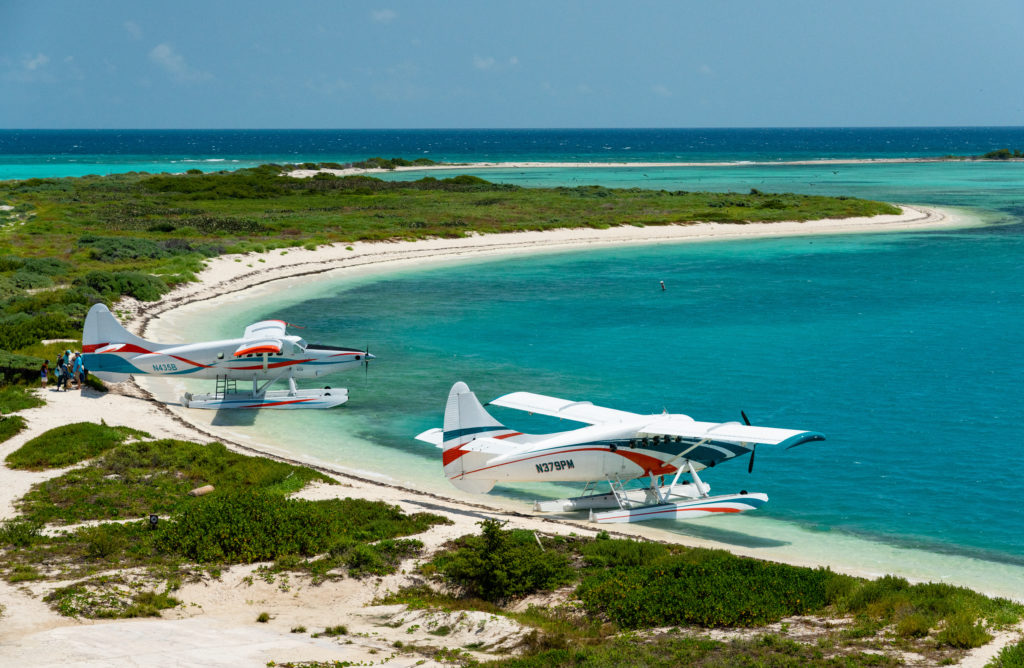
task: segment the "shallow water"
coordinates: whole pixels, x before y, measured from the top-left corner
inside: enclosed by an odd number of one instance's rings
[[[247,323],[270,315],[305,325],[306,340],[369,346],[379,358],[365,378],[356,373],[330,380],[350,387],[351,402],[335,411],[217,415],[214,422],[236,434],[273,442],[292,452],[445,494],[437,450],[411,437],[439,423],[447,390],[455,380],[465,380],[484,400],[523,388],[639,412],[681,411],[705,420],[735,420],[743,408],[756,423],[823,431],[829,440],[790,451],[760,450],[753,475],[746,474],[746,460],[709,471],[705,478],[719,493],[744,489],[768,492],[771,502],[755,515],[692,523],[664,523],[663,529],[765,551],[766,555],[797,560],[813,554],[837,567],[962,582],[989,591],[1024,595],[1024,512],[1016,503],[1016,473],[1024,463],[1015,428],[1024,419],[1019,382],[1024,367],[1017,356],[1022,308],[1024,225],[1005,225],[955,231],[769,239],[608,249],[469,263],[349,281],[342,278],[236,300],[218,310],[218,334],[233,335]],[[523,502],[573,493],[567,485],[500,486],[495,493]],[[566,426],[497,409],[496,414],[520,430],[562,429]]]

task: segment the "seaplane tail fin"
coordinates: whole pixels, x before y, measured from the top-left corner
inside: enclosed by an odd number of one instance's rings
[[[98,349],[114,344],[129,344],[143,348],[147,353],[164,346],[149,342],[128,332],[118,321],[104,304],[95,304],[90,308],[85,321],[82,340],[84,352],[94,352]]]
[[[105,381],[118,382],[130,378],[134,368],[126,362],[126,357],[155,352],[169,345],[152,343],[130,333],[121,325],[105,305],[95,303],[88,312],[83,329],[82,346],[86,368],[94,375]]]
[[[482,470],[486,462],[494,457],[493,444],[495,440],[510,439],[520,434],[507,428],[490,415],[464,382],[457,382],[451,388],[445,409],[442,440],[442,459],[445,474],[456,488],[473,493],[487,493],[495,484],[495,479],[488,479],[486,469]],[[476,448],[471,444],[478,439],[489,444],[487,448]]]

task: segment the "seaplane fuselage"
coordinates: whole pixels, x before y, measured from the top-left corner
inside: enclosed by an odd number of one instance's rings
[[[201,379],[226,378],[236,380],[258,380],[290,375],[295,379],[314,378],[357,367],[367,358],[366,352],[358,349],[305,344],[300,337],[287,336],[282,339],[279,352],[257,344],[247,347],[252,342],[242,338],[208,342],[146,347],[133,343],[103,343],[84,346],[85,362],[90,371],[109,374],[186,376]]]

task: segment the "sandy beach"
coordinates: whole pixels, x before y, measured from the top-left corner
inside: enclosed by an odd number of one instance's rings
[[[319,172],[331,173],[337,176],[348,176],[360,174],[378,174],[392,172],[406,172],[448,170],[529,169],[545,168],[550,169],[601,169],[646,168],[715,167],[783,166],[824,166],[874,164],[901,164],[947,162],[953,161],[990,162],[995,160],[980,158],[971,158],[926,157],[916,158],[901,157],[897,158],[871,158],[867,159],[827,158],[811,160],[764,161],[682,162],[533,162],[527,161],[497,162],[448,163],[433,165],[421,165],[399,166],[389,170],[381,168],[305,169],[290,170],[289,175],[299,178],[309,178]]]
[[[514,646],[526,631],[515,622],[483,613],[448,614],[405,611],[403,606],[372,606],[375,597],[414,581],[412,561],[392,577],[346,580],[315,585],[296,575],[286,583],[250,577],[256,565],[227,568],[220,579],[186,584],[175,594],[184,604],[155,619],[103,621],[62,618],[40,599],[55,583],[0,584],[0,603],[4,608],[0,631],[0,663],[7,665],[92,665],[263,666],[269,661],[364,661],[397,666],[420,665],[421,655],[396,651],[395,641],[456,648],[479,641],[494,651]],[[167,335],[173,309],[265,286],[276,288],[292,280],[328,272],[357,276],[488,257],[563,251],[613,245],[635,245],[765,237],[939,229],[974,225],[978,222],[954,210],[904,206],[902,214],[853,219],[735,225],[708,223],[647,227],[559,230],[405,242],[358,243],[209,259],[197,282],[180,287],[156,303],[123,302],[115,306],[132,332],[155,339]],[[0,446],[0,456],[5,456],[35,436],[61,424],[96,420],[143,429],[158,437],[221,442],[240,451],[284,458],[282,454],[253,443],[240,443],[181,408],[154,401],[146,386],[130,382],[114,385],[109,393],[40,391],[48,404],[22,412],[29,428]],[[517,527],[548,533],[594,534],[594,527],[580,520],[556,520],[527,514],[521,506],[482,498],[447,497],[329,470],[340,485],[312,485],[299,495],[311,499],[347,496],[386,501],[408,512],[429,511],[447,516],[454,524],[435,527],[421,536],[428,553],[453,537],[477,532],[480,518],[497,517]],[[36,482],[62,474],[64,470],[29,473],[0,467],[0,520],[17,515],[14,503]],[[970,655],[962,665],[979,666],[1017,634],[1008,633]],[[312,638],[311,633],[340,623],[348,628],[348,636]],[[628,524],[622,533],[668,539],[666,533]],[[677,541],[711,547],[726,546],[675,535]],[[428,631],[447,624],[454,630],[443,639]],[[828,565],[812,558],[791,560],[802,565]],[[729,548],[737,553],[761,556],[756,549]],[[255,623],[261,611],[271,614],[268,624]],[[296,626],[307,626],[309,633],[290,632]]]

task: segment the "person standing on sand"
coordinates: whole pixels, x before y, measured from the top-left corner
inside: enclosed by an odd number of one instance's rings
[[[73,359],[73,376],[76,389],[80,390],[84,387],[83,368],[83,363],[81,355],[76,352]]]
[[[42,389],[46,389],[47,385],[48,375],[48,361],[44,360],[40,369],[40,375],[41,385]]]
[[[62,389],[67,390],[68,373],[66,365],[62,356],[58,356],[57,361],[57,388],[58,392]]]

